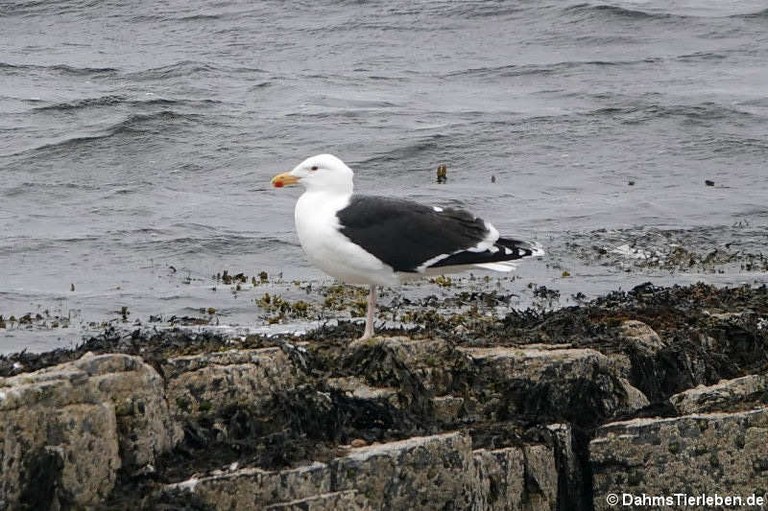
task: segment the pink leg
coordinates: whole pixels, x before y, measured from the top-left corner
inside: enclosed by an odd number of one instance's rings
[[[364,340],[373,337],[374,333],[374,315],[376,307],[376,289],[375,285],[371,285],[369,294],[368,298],[366,320],[365,329],[363,334],[360,340]]]

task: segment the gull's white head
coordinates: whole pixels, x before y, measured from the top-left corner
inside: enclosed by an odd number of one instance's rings
[[[328,154],[321,154],[306,159],[291,171],[274,176],[271,182],[274,187],[281,187],[298,183],[302,185],[309,191],[323,191],[341,193],[352,193],[353,187],[353,172],[345,163],[335,156]]]

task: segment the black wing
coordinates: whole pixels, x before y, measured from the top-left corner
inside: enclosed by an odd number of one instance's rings
[[[340,232],[352,241],[399,272],[415,272],[426,262],[439,256],[449,256],[476,246],[488,237],[489,231],[484,221],[464,210],[451,208],[437,209],[406,200],[375,196],[365,196],[353,195],[348,206],[336,212],[341,226]]]

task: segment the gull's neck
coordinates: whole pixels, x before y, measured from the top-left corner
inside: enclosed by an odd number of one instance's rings
[[[321,188],[315,187],[307,187],[303,195],[314,195],[328,197],[349,197],[353,192],[353,183],[345,184],[343,185],[334,187],[334,188],[325,187]]]
[[[332,189],[324,188],[306,189],[299,198],[296,204],[296,213],[310,216],[333,212],[348,205],[352,194],[352,186],[346,189]]]

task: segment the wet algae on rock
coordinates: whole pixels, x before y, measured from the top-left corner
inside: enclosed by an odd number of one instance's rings
[[[232,338],[180,329],[157,332],[107,330],[75,349],[39,354],[22,353],[0,358],[0,509],[176,509],[367,510],[406,509],[475,510],[604,509],[608,493],[710,492],[764,495],[768,490],[768,290],[764,287],[717,288],[705,285],[663,288],[645,285],[577,306],[550,311],[516,311],[489,319],[432,314],[421,328],[385,332],[370,341],[353,341],[359,334],[355,325],[325,326],[302,336]]]

